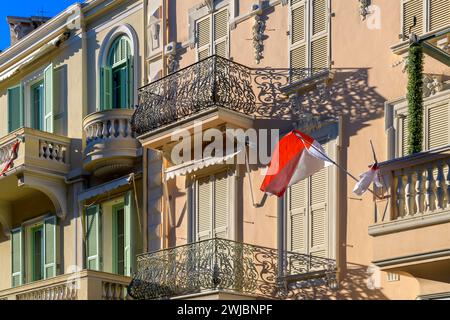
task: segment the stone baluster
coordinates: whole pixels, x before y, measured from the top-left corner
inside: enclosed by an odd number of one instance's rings
[[[125,137],[125,125],[126,119],[118,119],[119,125],[119,137]]]
[[[407,182],[405,188],[406,208],[406,215],[411,216],[415,214],[415,208],[414,204],[415,200],[414,193],[414,188],[413,177],[414,173],[412,171],[408,171],[406,175],[407,175]]]
[[[107,121],[102,121],[102,127],[101,138],[106,139],[109,135],[108,125],[108,121],[106,120]]]
[[[423,213],[424,211],[424,191],[423,174],[423,170],[420,166],[417,169],[417,177],[415,189],[416,193],[415,199],[416,201],[416,205],[417,213]]]
[[[397,219],[403,216],[404,212],[404,192],[403,181],[403,177],[400,173],[397,177],[397,187],[396,191],[397,213],[394,219]]]
[[[434,210],[435,208],[435,202],[434,204],[435,196],[435,182],[433,172],[433,167],[434,166],[430,165],[426,168],[427,179],[426,177],[426,194],[425,198],[426,202],[426,211],[429,212]]]
[[[445,207],[445,195],[446,183],[444,175],[444,163],[439,161],[437,164],[437,171],[438,169],[436,180],[436,205],[438,209],[444,209]]]

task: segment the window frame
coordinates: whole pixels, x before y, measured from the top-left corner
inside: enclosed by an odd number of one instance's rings
[[[337,253],[336,248],[338,243],[337,220],[339,215],[338,200],[339,196],[338,179],[338,170],[336,166],[330,166],[325,168],[328,187],[328,194],[326,202],[327,217],[326,226],[326,234],[327,258],[334,259]],[[321,128],[310,134],[316,141],[326,140],[327,146],[325,150],[328,156],[332,159],[338,159],[340,139],[339,141],[340,127],[339,123],[332,123]],[[289,196],[290,190],[287,191],[282,199],[284,204],[283,207],[283,213],[286,218],[283,230],[286,247],[286,251],[291,251],[291,232],[289,202]],[[310,185],[310,181],[307,182],[307,200],[305,213],[307,226],[306,243],[305,249],[307,254],[309,254],[310,246],[310,238],[311,234],[310,227],[310,209],[311,209],[309,189]],[[301,131],[305,129],[297,128]],[[307,179],[311,180],[311,176]]]
[[[199,180],[207,177],[211,177],[227,172],[229,183],[229,191],[230,202],[228,222],[228,240],[237,240],[237,211],[238,171],[236,167],[221,166],[212,170],[206,170],[198,174],[189,176],[188,208],[190,216],[190,224],[188,227],[188,242],[193,243],[198,242],[197,217],[198,209],[198,186]],[[211,205],[211,239],[215,238],[214,229],[215,231],[214,220],[214,214],[213,210],[214,204],[212,200]],[[214,197],[213,192],[212,192],[210,197]]]
[[[306,52],[305,56],[306,68],[310,73],[313,69],[312,62],[312,43],[316,40],[326,36],[327,38],[327,68],[330,68],[331,64],[331,0],[326,0],[326,23],[325,30],[313,35],[313,0],[302,0],[296,3],[292,4],[292,0],[289,1],[288,18],[289,37],[288,38],[288,62],[289,68],[292,68],[291,53],[294,50],[304,45]],[[304,6],[304,40],[296,43],[292,43],[293,39],[292,40],[293,34],[292,11],[302,6]]]
[[[112,255],[112,269],[114,274],[119,274],[118,267],[118,255],[119,251],[118,244],[118,211],[122,209],[123,211],[123,228],[124,226],[123,234],[124,238],[123,240],[124,258],[123,262],[124,274],[119,275],[124,275],[126,270],[125,269],[125,259],[126,261],[125,252],[125,239],[126,235],[125,220],[125,201],[121,200],[119,203],[112,205],[112,250],[113,248]]]
[[[209,52],[208,57],[216,54],[216,45],[224,41],[226,42],[225,48],[226,48],[226,59],[230,58],[230,35],[231,31],[230,24],[230,10],[227,3],[226,4],[196,19],[194,23],[195,25],[194,29],[195,39],[195,50],[196,62],[200,61],[199,57],[199,53],[207,48]],[[214,27],[215,23],[215,16],[226,10],[228,11],[227,28],[227,34],[223,37],[215,40],[215,31]],[[209,26],[209,44],[201,47],[198,46],[198,24],[208,18],[210,19]]]

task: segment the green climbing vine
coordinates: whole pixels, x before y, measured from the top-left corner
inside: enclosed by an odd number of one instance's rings
[[[417,153],[422,151],[423,139],[423,87],[422,89],[423,82],[422,78],[423,68],[423,54],[422,47],[417,44],[412,44],[409,49],[407,72],[408,74],[407,98],[408,106],[408,153],[411,154]]]

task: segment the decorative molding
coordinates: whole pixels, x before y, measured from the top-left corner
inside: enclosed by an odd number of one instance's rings
[[[371,4],[371,0],[359,0],[360,6],[359,10],[361,17],[361,19],[362,21],[366,20],[367,16],[371,13],[369,9]]]
[[[257,11],[254,17],[255,21],[253,27],[252,26],[253,43],[254,51],[255,49],[254,56],[255,60],[258,65],[263,57],[264,43],[263,45],[264,37],[264,33],[266,25],[266,24],[264,20],[261,16],[262,15],[262,11],[261,4],[257,4],[253,6],[258,6]]]
[[[436,75],[424,74],[423,77],[423,95],[424,97],[428,97],[434,95],[439,92],[443,90],[444,86],[444,85],[442,81],[442,75]]]

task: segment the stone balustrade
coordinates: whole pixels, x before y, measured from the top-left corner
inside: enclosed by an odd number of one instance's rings
[[[133,167],[135,158],[137,157],[140,149],[140,144],[132,131],[130,122],[134,109],[112,109],[110,110],[99,111],[89,115],[84,119],[83,124],[86,142],[86,146],[84,152],[84,160],[83,164],[85,169],[92,172],[97,176],[106,176],[112,173],[117,173],[121,171],[126,171]]]
[[[70,138],[29,128],[21,128],[0,139],[0,170],[3,170],[9,161],[12,160],[12,162],[9,170],[24,165],[35,168],[44,168],[58,173],[65,174],[69,171],[70,167],[70,154],[69,154],[71,142]],[[16,144],[16,153],[12,152]]]
[[[385,224],[384,231],[391,229],[386,225],[392,225],[397,222],[408,223],[408,221],[419,221],[423,222],[425,218],[440,216],[446,212],[450,213],[450,156],[449,154],[450,146],[446,146],[441,148],[401,158],[399,158],[380,164],[380,172],[385,188],[378,190],[380,196],[382,196],[382,200],[375,200],[375,219],[373,229],[377,229],[377,225],[381,225]],[[411,228],[413,224],[406,224],[406,228]]]
[[[131,299],[127,293],[127,285],[131,282],[131,278],[124,276],[108,273],[90,270],[83,270],[79,272],[61,275],[51,278],[30,283],[6,290],[0,291],[0,300],[100,300],[124,300]]]

